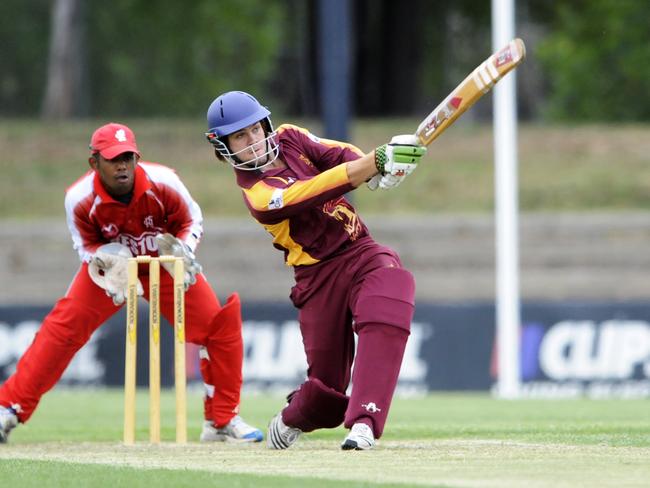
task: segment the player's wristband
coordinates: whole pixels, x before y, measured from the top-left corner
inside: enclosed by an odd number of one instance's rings
[[[387,161],[386,148],[386,144],[380,146],[375,149],[375,165],[379,173],[383,175],[384,173],[385,165]]]

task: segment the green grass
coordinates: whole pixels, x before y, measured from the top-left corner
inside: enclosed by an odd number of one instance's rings
[[[522,124],[519,129],[519,198],[522,211],[549,211],[644,210],[650,208],[650,167],[647,163],[647,155],[650,151],[650,127],[642,125],[539,126]],[[52,124],[34,120],[0,119],[0,161],[4,175],[0,182],[0,218],[63,217],[63,191],[87,169],[88,141],[93,130],[106,120],[84,120]],[[355,203],[363,215],[380,212],[397,214],[466,213],[485,213],[493,211],[494,199],[492,130],[488,125],[476,126],[462,119],[432,144],[424,162],[415,174],[396,192],[373,192],[363,189],[354,193]],[[144,159],[164,163],[176,168],[207,216],[244,216],[246,212],[235,184],[231,169],[216,160],[203,136],[203,120],[124,120],[135,130]],[[387,141],[393,134],[413,131],[419,121],[410,119],[359,120],[352,123],[350,140],[365,151]],[[293,121],[322,136],[320,124],[313,121]],[[276,125],[284,120],[277,118]]]
[[[646,486],[650,475],[650,412],[646,400],[496,400],[485,394],[441,394],[412,398],[395,398],[385,434],[373,452],[342,452],[338,446],[346,432],[342,427],[304,435],[294,447],[282,452],[267,450],[265,445],[197,444],[201,421],[200,391],[190,391],[188,404],[190,444],[177,447],[173,442],[173,392],[163,393],[163,445],[153,447],[146,442],[147,405],[145,392],[138,392],[138,444],[134,447],[122,446],[122,390],[56,390],[45,396],[32,420],[13,431],[10,444],[0,447],[0,478],[5,486],[232,486],[325,486],[410,486],[466,487],[470,486],[601,487]],[[284,402],[281,396],[256,395],[243,398],[242,415],[250,422],[263,427]]]

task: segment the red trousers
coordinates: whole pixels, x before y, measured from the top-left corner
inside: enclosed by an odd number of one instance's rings
[[[20,422],[26,422],[35,410],[42,396],[56,384],[79,349],[88,342],[93,332],[119,309],[100,287],[93,283],[87,271],[88,266],[84,262],[77,273],[64,297],[59,300],[44,320],[32,343],[18,362],[16,371],[0,388],[0,405],[15,407]],[[219,425],[225,425],[238,411],[242,381],[243,346],[239,297],[234,293],[223,307],[203,275],[197,275],[197,282],[188,289],[185,299],[186,340],[205,347],[210,359],[202,358],[201,370],[207,387],[214,390],[214,397],[205,399],[212,413],[206,412],[206,417]],[[160,290],[161,314],[173,324],[173,282],[169,274],[161,268],[161,281]],[[149,279],[147,274],[139,276],[148,299]]]

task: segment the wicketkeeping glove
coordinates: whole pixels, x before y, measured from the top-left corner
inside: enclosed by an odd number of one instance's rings
[[[99,247],[90,261],[88,267],[88,272],[93,282],[105,291],[108,296],[112,298],[115,305],[120,305],[124,303],[126,299],[128,283],[127,267],[128,263],[128,258],[133,257],[131,252],[125,245],[114,242],[103,245]],[[138,279],[137,286],[137,292],[138,296],[142,296],[144,292],[141,282]]]
[[[158,252],[160,256],[166,255],[170,255],[183,258],[185,275],[184,278],[184,286],[186,291],[192,285],[196,283],[196,275],[202,272],[202,266],[196,261],[195,256],[191,249],[179,239],[168,233],[156,235],[155,239],[158,245]],[[162,265],[171,276],[174,276],[173,263],[163,262]]]
[[[368,182],[368,186],[372,191],[378,187],[384,189],[391,189],[399,185],[409,174],[413,172],[420,160],[426,152],[426,147],[422,146],[416,136],[411,134],[394,136],[389,143],[378,147],[375,151],[375,163],[379,174],[372,178]]]

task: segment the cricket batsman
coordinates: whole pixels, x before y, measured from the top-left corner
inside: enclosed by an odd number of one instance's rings
[[[412,274],[403,267],[396,251],[376,243],[345,195],[367,181],[371,188],[394,189],[414,170],[426,150],[414,135],[396,136],[391,141],[366,154],[351,144],[318,138],[303,128],[286,124],[273,129],[269,110],[248,93],[232,90],[217,97],[208,108],[208,141],[212,144],[217,158],[232,165],[246,205],[252,217],[271,234],[273,246],[283,252],[286,264],[293,267],[295,280],[290,297],[299,314],[299,322],[308,366],[306,381],[288,396],[288,403],[269,423],[266,445],[274,449],[285,449],[293,445],[302,433],[344,425],[349,431],[341,445],[343,450],[369,450],[382,435],[394,393],[413,314],[415,285]],[[359,340],[355,358],[355,333]],[[351,396],[345,393],[352,380]]]
[[[243,342],[239,296],[233,292],[223,307],[204,276],[194,254],[203,232],[201,210],[175,172],[167,166],[141,161],[134,133],[125,125],[110,122],[93,132],[90,144],[89,171],[67,189],[65,197],[65,212],[74,247],[79,254],[81,265],[67,291],[45,318],[33,341],[19,361],[15,372],[0,388],[0,443],[6,442],[12,429],[30,419],[42,396],[56,384],[77,351],[88,341],[95,330],[123,306],[127,290],[127,259],[139,255],[174,255],[183,258],[185,269],[186,340],[201,346],[201,370],[206,389],[204,404],[205,419],[200,441],[223,441],[260,442],[264,436],[260,430],[250,426],[238,415],[242,382]],[[161,314],[173,324],[173,284],[171,263],[162,263],[167,272],[161,272],[160,287]],[[148,266],[141,264],[139,293],[148,299]]]

